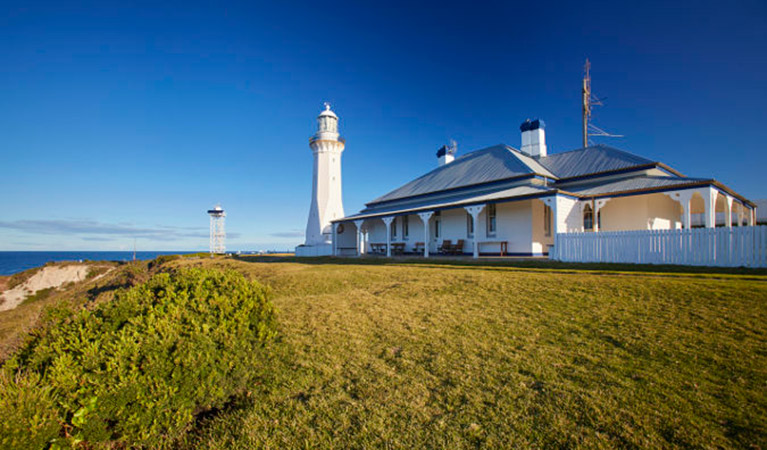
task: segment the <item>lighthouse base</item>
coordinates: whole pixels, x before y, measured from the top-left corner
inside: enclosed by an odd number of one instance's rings
[[[298,257],[307,257],[328,256],[332,256],[333,253],[332,244],[328,243],[329,244],[305,245],[300,245],[295,248],[295,255]]]

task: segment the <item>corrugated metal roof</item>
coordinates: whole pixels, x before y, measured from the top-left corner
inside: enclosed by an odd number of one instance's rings
[[[483,203],[512,198],[543,194],[556,191],[553,188],[541,186],[525,185],[488,192],[480,193],[475,192],[469,193],[458,193],[448,197],[444,197],[437,200],[433,199],[425,199],[414,202],[410,202],[405,205],[393,206],[369,207],[357,214],[345,217],[341,220],[352,220],[378,216],[383,215],[390,215],[408,213],[413,213],[424,210],[431,210],[444,209],[479,203]]]
[[[460,156],[450,163],[440,167],[372,201],[369,205],[397,199],[447,190],[461,187],[490,182],[531,174],[535,171],[526,165],[510,148],[504,145],[498,145],[484,149],[479,150]]]
[[[543,175],[556,179],[557,177],[545,167],[539,163],[537,159],[530,156],[518,150],[510,147],[506,147],[513,152],[511,153],[519,159],[528,167],[534,172]]]
[[[545,157],[536,158],[538,162],[559,178],[568,178],[624,169],[654,163],[652,161],[615,148],[603,145],[597,145],[576,150],[560,153],[551,154]]]
[[[710,181],[705,179],[695,178],[688,178],[664,176],[636,176],[638,177],[625,178],[612,181],[584,184],[569,186],[565,183],[564,184],[558,183],[557,187],[564,191],[586,196],[616,193],[639,190],[677,186],[681,186],[703,182]]]
[[[469,153],[459,157],[453,162],[438,168],[372,201],[368,205],[421,195],[507,179],[536,173],[553,178],[569,178],[624,169],[652,164],[652,161],[612,147],[601,145],[535,158],[527,155],[517,150],[502,144]]]

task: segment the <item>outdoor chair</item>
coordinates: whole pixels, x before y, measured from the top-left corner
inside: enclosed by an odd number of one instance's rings
[[[450,240],[443,240],[441,247],[438,248],[438,252],[441,254],[450,254],[452,250],[452,241]]]
[[[452,246],[451,250],[451,254],[455,255],[459,255],[463,254],[464,240],[458,240],[455,245]]]

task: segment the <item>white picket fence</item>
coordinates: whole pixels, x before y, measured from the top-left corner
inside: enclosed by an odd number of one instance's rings
[[[614,232],[560,233],[555,236],[555,243],[549,254],[550,259],[568,262],[592,262],[683,265],[745,267],[767,267],[767,226],[748,226],[728,228],[697,228],[681,230],[645,230]]]

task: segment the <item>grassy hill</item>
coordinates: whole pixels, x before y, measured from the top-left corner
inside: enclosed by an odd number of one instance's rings
[[[272,300],[277,309],[278,334],[253,369],[260,381],[224,408],[201,414],[178,448],[415,448],[582,447],[767,448],[767,276],[762,272],[724,273],[655,268],[650,273],[628,267],[533,264],[528,266],[463,263],[303,260],[286,258],[184,259],[167,262],[163,268],[198,266],[233,269],[270,287]]]
[[[315,264],[276,259],[255,258],[237,261],[185,261],[178,264],[227,266],[273,286],[273,300],[279,312],[279,341],[272,347],[263,384],[254,387],[248,402],[203,422],[187,443],[188,448],[257,447],[413,448],[536,447],[767,447],[767,304],[767,278],[762,275],[701,275],[561,269],[418,263],[372,264]]]

